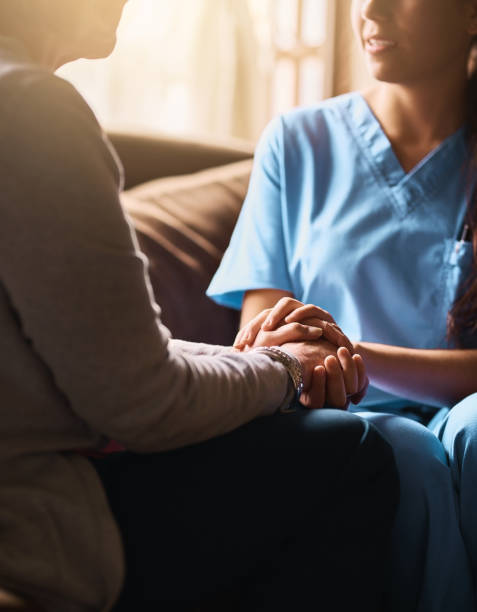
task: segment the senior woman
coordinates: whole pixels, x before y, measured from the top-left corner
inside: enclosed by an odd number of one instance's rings
[[[121,170],[117,158],[85,102],[71,85],[52,74],[63,63],[81,57],[104,57],[111,52],[125,0],[0,0],[0,588],[51,612],[107,611],[120,599],[116,609],[180,610],[209,602],[227,592],[240,610],[306,610],[323,605],[325,609],[346,610],[358,604],[369,611],[380,609],[388,539],[399,489],[392,452],[373,427],[355,416],[336,410],[286,410],[304,384],[306,404],[317,408],[327,402],[342,406],[344,394],[357,398],[366,382],[360,359],[342,348],[319,367],[327,343],[313,341],[321,334],[304,327],[302,341],[240,354],[232,349],[174,341],[160,322],[160,311],[152,299],[144,257],[138,252],[136,239],[120,207]],[[288,329],[282,328],[267,344],[286,343]],[[347,344],[340,332],[324,321],[323,329],[333,330],[337,344]]]

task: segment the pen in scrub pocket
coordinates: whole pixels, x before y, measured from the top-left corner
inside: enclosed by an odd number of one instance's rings
[[[471,240],[470,224],[464,222],[462,229],[460,233],[460,241],[461,243],[466,242],[470,242]]]
[[[471,234],[470,225],[464,220],[461,227],[459,232],[460,240],[456,242],[454,251],[456,256],[458,254],[463,244],[467,242],[467,243],[471,241]]]

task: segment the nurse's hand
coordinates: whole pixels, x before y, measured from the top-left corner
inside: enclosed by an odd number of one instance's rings
[[[369,381],[362,356],[356,353],[352,355],[346,348],[340,347],[337,352],[337,358],[331,364],[329,356],[325,361],[325,365],[327,372],[327,390],[334,399],[337,394],[342,394],[342,387],[344,384],[344,389],[347,399],[347,403],[359,404],[365,396],[369,385]],[[337,375],[341,375],[341,381],[339,376]]]
[[[267,337],[272,338],[271,332],[281,327],[286,328],[280,333],[281,343],[306,340],[303,327],[310,328],[316,327],[322,331],[322,336],[336,347],[344,346],[352,353],[354,352],[352,344],[347,337],[337,325],[332,316],[326,311],[312,304],[305,304],[293,298],[285,297],[278,301],[273,308],[263,310],[240,330],[233,345],[240,350],[247,346],[269,346],[273,344],[263,344]]]
[[[351,355],[348,350],[342,347],[338,349],[336,355],[328,353],[324,358],[323,363],[319,365],[319,361],[323,356],[323,340],[318,343],[289,343],[282,345],[284,349],[295,355],[302,365],[304,376],[304,391],[300,399],[301,403],[310,408],[334,407],[343,409],[347,409],[350,402],[355,404],[359,403],[366,393],[368,382],[364,363],[360,355]]]
[[[363,359],[359,354],[351,355],[346,348],[340,347],[337,352],[336,356],[332,355],[328,355],[324,361],[324,367],[326,371],[326,379],[325,406],[347,409],[350,403],[357,404],[363,399],[366,394],[369,383]],[[315,407],[313,394],[318,392],[314,384],[309,394],[302,396],[301,403],[311,408]]]
[[[246,351],[253,347],[268,346],[280,346],[288,342],[297,342],[316,341],[321,339],[323,335],[323,329],[314,321],[310,325],[298,322],[293,322],[285,324],[280,323],[275,329],[265,330],[259,326],[255,334],[246,337],[246,340],[242,343],[234,342],[234,348],[242,351]],[[336,350],[335,344],[330,344],[331,350]],[[329,354],[329,350],[324,350],[325,356]]]

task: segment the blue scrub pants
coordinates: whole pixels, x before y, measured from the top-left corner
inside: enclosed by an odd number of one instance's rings
[[[462,612],[475,610],[475,588],[477,584],[477,522],[475,513],[477,506],[477,393],[465,399],[450,410],[443,408],[426,427],[403,416],[373,412],[359,413],[373,423],[393,447],[401,483],[401,494],[393,537],[392,574],[390,589],[390,608],[395,612],[411,611],[424,612]]]

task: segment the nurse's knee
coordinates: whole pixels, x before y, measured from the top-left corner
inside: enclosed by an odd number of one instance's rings
[[[316,436],[325,437],[330,441],[334,441],[337,448],[341,447],[342,449],[344,444],[350,448],[354,448],[366,446],[372,451],[379,453],[389,454],[391,451],[389,446],[373,426],[369,428],[369,422],[355,415],[345,411],[330,409],[321,410],[307,411],[302,422],[311,442]]]
[[[401,520],[409,521],[412,515],[414,522],[421,524],[433,505],[436,498],[440,498],[452,486],[451,475],[448,465],[445,451],[439,439],[422,425],[408,418],[389,414],[365,413],[365,417],[370,420],[388,441],[393,449],[400,480],[401,502]]]
[[[380,464],[383,469],[395,470],[392,450],[389,444],[369,422],[355,415],[345,411],[324,409],[326,410],[301,410],[291,415],[276,415],[276,425],[282,430],[276,439],[279,444],[282,436],[287,439],[286,446],[292,445],[296,450],[295,456],[305,456],[312,460],[324,460],[324,454],[329,464],[344,464],[349,462],[351,458],[361,465]]]
[[[398,490],[398,478],[394,454],[390,444],[370,422],[355,415],[344,411],[332,410],[321,410],[319,411],[309,411],[305,423],[311,439],[319,435],[325,442],[329,451],[328,459],[340,466],[343,478],[349,477],[357,485],[368,486],[374,481],[374,487],[380,487],[384,490]],[[315,443],[319,441],[316,437]]]
[[[408,418],[391,414],[366,412],[368,413],[360,413],[363,417],[372,422],[392,447],[398,464],[406,464],[417,469],[421,466],[431,466],[435,464],[442,466],[447,466],[445,451],[440,441],[435,435],[422,425]]]
[[[442,442],[449,456],[451,462],[456,461],[461,465],[465,457],[471,456],[477,460],[477,393],[467,397],[452,408],[446,418],[443,429],[442,438]]]
[[[360,414],[372,423],[380,432],[392,447],[401,479],[409,485],[418,488],[429,485],[442,477],[447,478],[448,472],[447,460],[444,448],[438,438],[421,424],[404,417],[388,414],[368,412]]]

